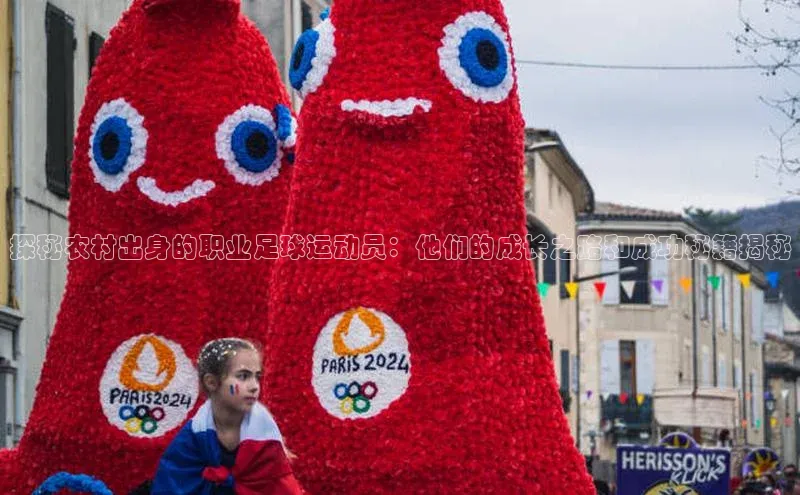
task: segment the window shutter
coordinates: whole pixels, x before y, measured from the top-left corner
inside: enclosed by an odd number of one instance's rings
[[[636,341],[636,372],[637,392],[641,394],[652,395],[655,383],[655,374],[654,370],[655,364],[655,341],[648,339]]]
[[[726,388],[728,386],[727,373],[727,368],[725,356],[721,355],[718,359],[718,386]]]
[[[601,394],[604,398],[608,395],[620,393],[620,365],[619,340],[607,340],[602,342],[601,346],[600,381],[600,390]]]
[[[731,289],[730,284],[730,279],[728,275],[724,275],[721,280],[722,302],[722,319],[721,324],[723,332],[727,332],[729,325],[730,301],[730,293]]]
[[[92,32],[89,38],[89,76],[91,77],[92,70],[100,53],[100,51],[105,41],[105,39],[96,32]]]
[[[715,325],[716,329],[722,329],[723,297],[724,287],[723,283],[724,279],[720,275],[720,282],[717,290],[713,290],[714,294],[714,317]]]
[[[570,382],[570,355],[569,350],[561,350],[560,355],[560,367],[561,371],[560,390],[568,390]]]
[[[571,282],[571,252],[564,250],[559,250],[559,276],[560,298],[565,299],[569,298],[569,291],[567,290],[566,283]]]
[[[67,198],[69,189],[73,145],[74,125],[74,56],[75,43],[73,20],[58,8],[48,4],[46,10],[47,62],[47,130],[46,167],[47,187],[56,195]]]
[[[552,243],[550,239],[544,251],[544,257],[542,265],[543,267],[543,282],[553,285],[557,285],[556,254],[556,250]]]
[[[619,248],[618,244],[604,244],[602,252],[603,256],[601,263],[601,273],[611,272],[619,270]],[[620,287],[619,274],[604,277],[603,280],[606,284],[605,290],[603,296],[603,304],[619,304],[620,298]]]
[[[669,287],[670,289],[668,252],[669,246],[665,243],[657,243],[655,246],[655,251],[650,258],[650,263],[651,281],[661,281],[661,291],[658,291],[655,286],[651,282],[651,304],[661,306],[669,306]]]
[[[741,284],[737,282],[738,283],[734,283],[733,292],[733,333],[736,340],[741,340],[742,336],[742,301],[741,294],[742,288]]]
[[[763,327],[763,290],[755,288],[751,292],[752,299],[751,302],[751,338],[753,342],[760,344],[764,342]]]

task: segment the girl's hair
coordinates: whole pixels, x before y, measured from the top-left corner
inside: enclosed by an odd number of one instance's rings
[[[224,338],[211,341],[205,344],[200,352],[197,365],[200,382],[205,390],[205,385],[202,378],[207,374],[211,374],[220,379],[228,373],[231,361],[238,351],[245,350],[251,350],[261,354],[260,350],[257,345],[247,340],[238,338]]]

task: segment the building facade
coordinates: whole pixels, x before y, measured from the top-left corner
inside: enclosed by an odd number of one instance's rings
[[[588,438],[579,442],[583,453],[613,464],[616,444],[628,443],[652,444],[665,433],[683,429],[705,446],[731,441],[741,445],[763,445],[765,428],[764,407],[763,323],[765,276],[756,266],[715,249],[703,232],[679,214],[599,203],[594,212],[579,221],[581,274],[613,273],[592,283],[582,283],[579,288],[581,360],[580,380],[586,386],[580,422]]]
[[[577,399],[580,387],[578,380],[578,328],[576,303],[570,296],[565,284],[572,281],[578,266],[574,242],[577,237],[577,216],[581,213],[591,212],[594,206],[593,191],[587,179],[556,133],[547,130],[527,129],[526,137],[525,197],[528,225],[529,239],[536,254],[534,260],[537,283],[547,283],[550,287],[541,297],[549,342],[561,395],[573,437],[578,435],[578,416],[580,405]]]

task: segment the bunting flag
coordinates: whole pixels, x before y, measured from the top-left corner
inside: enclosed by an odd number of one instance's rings
[[[755,429],[760,429],[761,425],[761,419],[757,419],[756,421],[755,419]]]
[[[778,419],[774,417],[773,416],[770,420],[770,424],[772,428],[774,428],[778,426]]]
[[[637,405],[641,406],[643,403],[645,399],[645,395],[643,394],[637,394],[636,399]]]
[[[746,428],[748,423],[746,419],[742,419],[741,422],[741,424],[742,428]]]
[[[587,390],[586,393],[586,397],[587,399],[591,399],[592,395],[593,395],[593,391],[591,390]]]
[[[627,403],[629,396],[626,392],[621,392],[618,397],[620,404],[624,404],[623,405]]]
[[[632,299],[636,281],[623,281],[622,280],[621,285],[625,293],[629,299]]]
[[[651,282],[655,290],[659,293],[661,293],[663,288],[663,279],[655,279]]]
[[[744,288],[749,288],[751,281],[751,274],[747,273],[745,274],[738,274],[737,277]]]
[[[751,393],[750,392],[746,392],[745,394],[745,398],[746,400],[750,400],[752,397]]]
[[[787,415],[784,420],[784,424],[786,427],[790,427],[791,425],[791,420],[790,416]]]
[[[578,289],[578,283],[574,282],[565,282],[565,287],[570,297],[570,299],[575,299]]]
[[[537,284],[537,288],[541,299],[546,297],[548,292],[551,285],[545,282],[541,282]]]
[[[771,272],[767,272],[766,276],[769,283],[772,288],[777,288],[778,286],[780,276],[779,272],[773,272],[775,271]]]
[[[718,289],[720,285],[721,277],[719,276],[709,276],[708,275],[707,280],[712,286],[713,290],[717,290]]]
[[[788,397],[789,393],[789,391],[788,389],[784,389],[781,391],[781,395],[784,400]]]
[[[774,398],[771,392],[772,391],[768,391],[764,393],[764,399],[767,400],[773,400]]]
[[[602,299],[606,288],[606,282],[595,282],[594,285],[596,291],[598,295],[598,299]]]
[[[798,268],[795,272],[796,276],[799,277],[800,277],[800,268]]]
[[[691,278],[686,277],[682,277],[680,280],[680,284],[683,289],[685,293],[689,293],[691,290],[692,286],[692,282]]]
[[[602,392],[601,397],[604,402],[608,400],[608,398],[612,395],[609,393],[603,393]]]

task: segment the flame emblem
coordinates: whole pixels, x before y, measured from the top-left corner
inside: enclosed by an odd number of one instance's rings
[[[177,368],[175,355],[169,346],[153,335],[148,335],[140,338],[125,356],[120,373],[120,383],[127,388],[138,391],[157,392],[164,390],[174,378]]]
[[[384,324],[377,315],[365,308],[360,307],[346,311],[333,334],[333,348],[336,353],[341,356],[356,356],[362,354],[366,354],[376,349],[382,345],[386,337],[386,332]],[[367,339],[367,343],[361,347],[351,348],[345,342],[345,338],[349,335],[356,316],[368,329],[371,342]],[[366,339],[358,339],[363,341]]]

